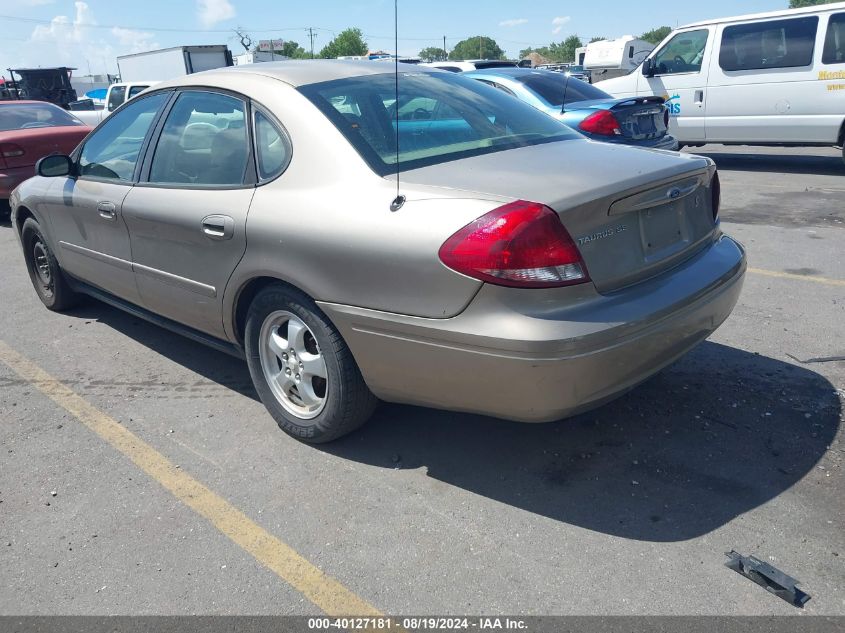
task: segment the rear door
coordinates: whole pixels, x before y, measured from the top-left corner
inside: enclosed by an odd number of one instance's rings
[[[708,62],[713,46],[715,27],[702,27],[678,32],[651,57],[656,75],[647,78],[640,69],[633,72],[638,73],[638,95],[651,94],[664,97],[670,114],[669,132],[682,142],[704,141],[705,137],[705,107],[707,100],[707,84]]]
[[[123,213],[123,201],[135,183],[139,160],[153,124],[169,98],[170,92],[142,97],[114,115],[87,139],[77,158],[77,177],[64,178],[50,188],[46,204],[63,268],[69,273],[92,285],[133,303],[140,301],[132,270],[130,241]]]
[[[225,336],[222,325],[222,296],[226,283],[246,249],[245,224],[256,181],[247,101],[239,96],[206,90],[183,90],[175,99],[151,148],[143,169],[142,182],[124,199],[124,211],[131,238],[134,271],[143,306],[156,313],[217,337]]]

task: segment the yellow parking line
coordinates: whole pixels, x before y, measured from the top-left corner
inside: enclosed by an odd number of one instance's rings
[[[197,513],[207,519],[222,533],[302,594],[325,613],[337,616],[349,615],[374,616],[382,615],[377,609],[316,567],[289,546],[268,532],[231,504],[176,466],[151,446],[110,417],[97,409],[66,386],[0,340],[0,360],[25,380],[70,413],[102,439],[132,460],[137,466]]]
[[[825,285],[840,286],[845,286],[845,280],[834,279],[816,276],[804,275],[774,271],[749,267],[747,272],[765,276],[802,281],[807,281]]]

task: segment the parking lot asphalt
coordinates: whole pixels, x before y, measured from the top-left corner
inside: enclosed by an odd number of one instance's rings
[[[707,342],[636,390],[603,408],[562,422],[528,426],[470,415],[384,404],[362,431],[323,447],[305,446],[281,433],[256,398],[245,364],[93,301],[64,316],[46,311],[35,297],[10,226],[0,224],[0,614],[306,614],[364,605],[388,614],[792,614],[800,612],[724,566],[726,551],[753,554],[799,579],[812,598],[802,613],[845,615],[845,499],[843,417],[845,357],[845,167],[837,150],[703,147],[694,149],[715,159],[722,173],[724,230],[746,244],[750,268],[736,312]]]

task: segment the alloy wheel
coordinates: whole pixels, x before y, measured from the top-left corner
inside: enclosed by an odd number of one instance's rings
[[[291,414],[301,419],[312,419],[321,413],[325,406],[328,392],[328,377],[327,366],[313,333],[300,318],[288,311],[276,311],[267,316],[261,328],[259,339],[259,355],[265,380],[279,403]]]

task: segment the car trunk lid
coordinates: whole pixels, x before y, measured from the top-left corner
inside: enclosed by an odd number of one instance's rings
[[[574,140],[532,146],[454,161],[402,173],[401,180],[410,183],[444,187],[542,203],[556,211],[581,252],[591,278],[599,292],[610,292],[653,276],[689,257],[715,236],[716,228],[713,215],[710,187],[715,168],[710,160],[700,157]],[[514,165],[524,166],[517,178]]]
[[[594,114],[604,111],[610,112],[618,123],[621,136],[628,140],[639,141],[654,140],[663,137],[667,131],[666,107],[663,98],[658,96],[646,96],[627,99],[608,99],[568,103],[566,107],[567,111],[580,110],[593,110]]]

